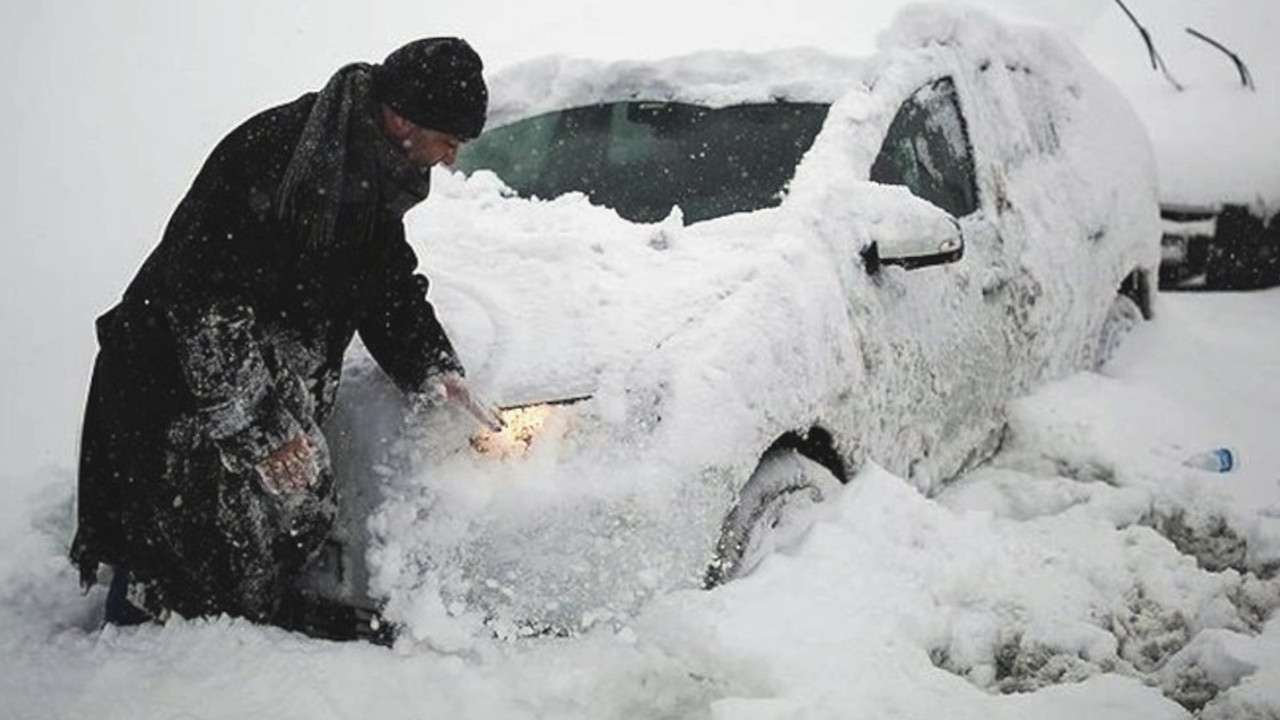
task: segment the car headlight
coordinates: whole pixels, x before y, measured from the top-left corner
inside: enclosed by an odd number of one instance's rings
[[[544,425],[552,410],[550,404],[541,404],[500,410],[498,414],[504,426],[501,431],[483,430],[471,437],[471,445],[479,454],[503,456],[525,452]]]
[[[591,396],[576,396],[572,397],[503,408],[497,411],[504,427],[499,431],[483,429],[471,437],[471,446],[479,454],[492,457],[504,457],[524,454],[545,429],[549,421],[560,407],[585,400]]]

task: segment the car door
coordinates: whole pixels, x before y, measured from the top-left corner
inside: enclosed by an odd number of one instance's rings
[[[885,408],[895,420],[891,454],[906,466],[889,468],[907,475],[917,487],[930,488],[991,452],[1002,426],[1002,408],[1010,393],[1017,320],[1005,297],[994,299],[983,293],[983,286],[1002,265],[998,236],[978,181],[981,157],[970,138],[970,122],[956,79],[941,75],[917,87],[898,107],[871,166],[868,179],[882,185],[899,185],[951,215],[961,230],[965,245],[964,256],[954,262],[912,270],[892,269],[871,280],[882,313],[890,367],[883,372],[891,384]]]

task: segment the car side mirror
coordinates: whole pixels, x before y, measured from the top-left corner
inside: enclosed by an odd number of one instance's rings
[[[877,198],[877,204],[881,210],[873,220],[870,229],[870,242],[861,253],[868,273],[877,273],[882,265],[897,265],[910,269],[955,262],[963,256],[964,243],[958,221],[943,209],[910,193],[905,187],[881,185],[874,191],[883,197]]]

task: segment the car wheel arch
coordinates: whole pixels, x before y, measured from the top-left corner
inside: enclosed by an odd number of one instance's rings
[[[1144,320],[1151,320],[1154,316],[1154,294],[1156,285],[1152,278],[1152,271],[1144,268],[1135,268],[1122,280],[1118,289],[1119,294],[1129,298],[1138,306]]]
[[[834,436],[822,426],[816,424],[803,431],[789,431],[778,437],[761,456],[761,460],[770,454],[787,449],[792,449],[823,466],[843,484],[849,483],[849,475],[847,466],[836,446]]]
[[[1088,345],[1093,370],[1098,371],[1109,361],[1125,337],[1141,322],[1152,320],[1153,285],[1150,271],[1139,268],[1131,272],[1121,283],[1112,300],[1095,340]]]
[[[704,573],[703,587],[710,589],[750,571],[763,555],[757,555],[751,560],[746,559],[759,544],[762,531],[767,536],[786,521],[795,512],[796,502],[816,505],[830,498],[832,492],[848,482],[848,472],[830,432],[816,425],[804,431],[788,431],[775,440],[761,456],[750,477],[739,491],[737,499],[724,518],[713,552],[713,556]],[[776,468],[789,462],[796,468],[807,463],[808,470],[802,469],[782,482]],[[802,533],[812,522],[812,517],[803,520],[808,511],[800,510]]]

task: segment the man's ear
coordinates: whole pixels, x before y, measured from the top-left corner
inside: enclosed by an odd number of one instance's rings
[[[401,116],[389,107],[383,104],[383,125],[386,132],[393,140],[400,141],[408,138],[413,128],[412,122]]]

